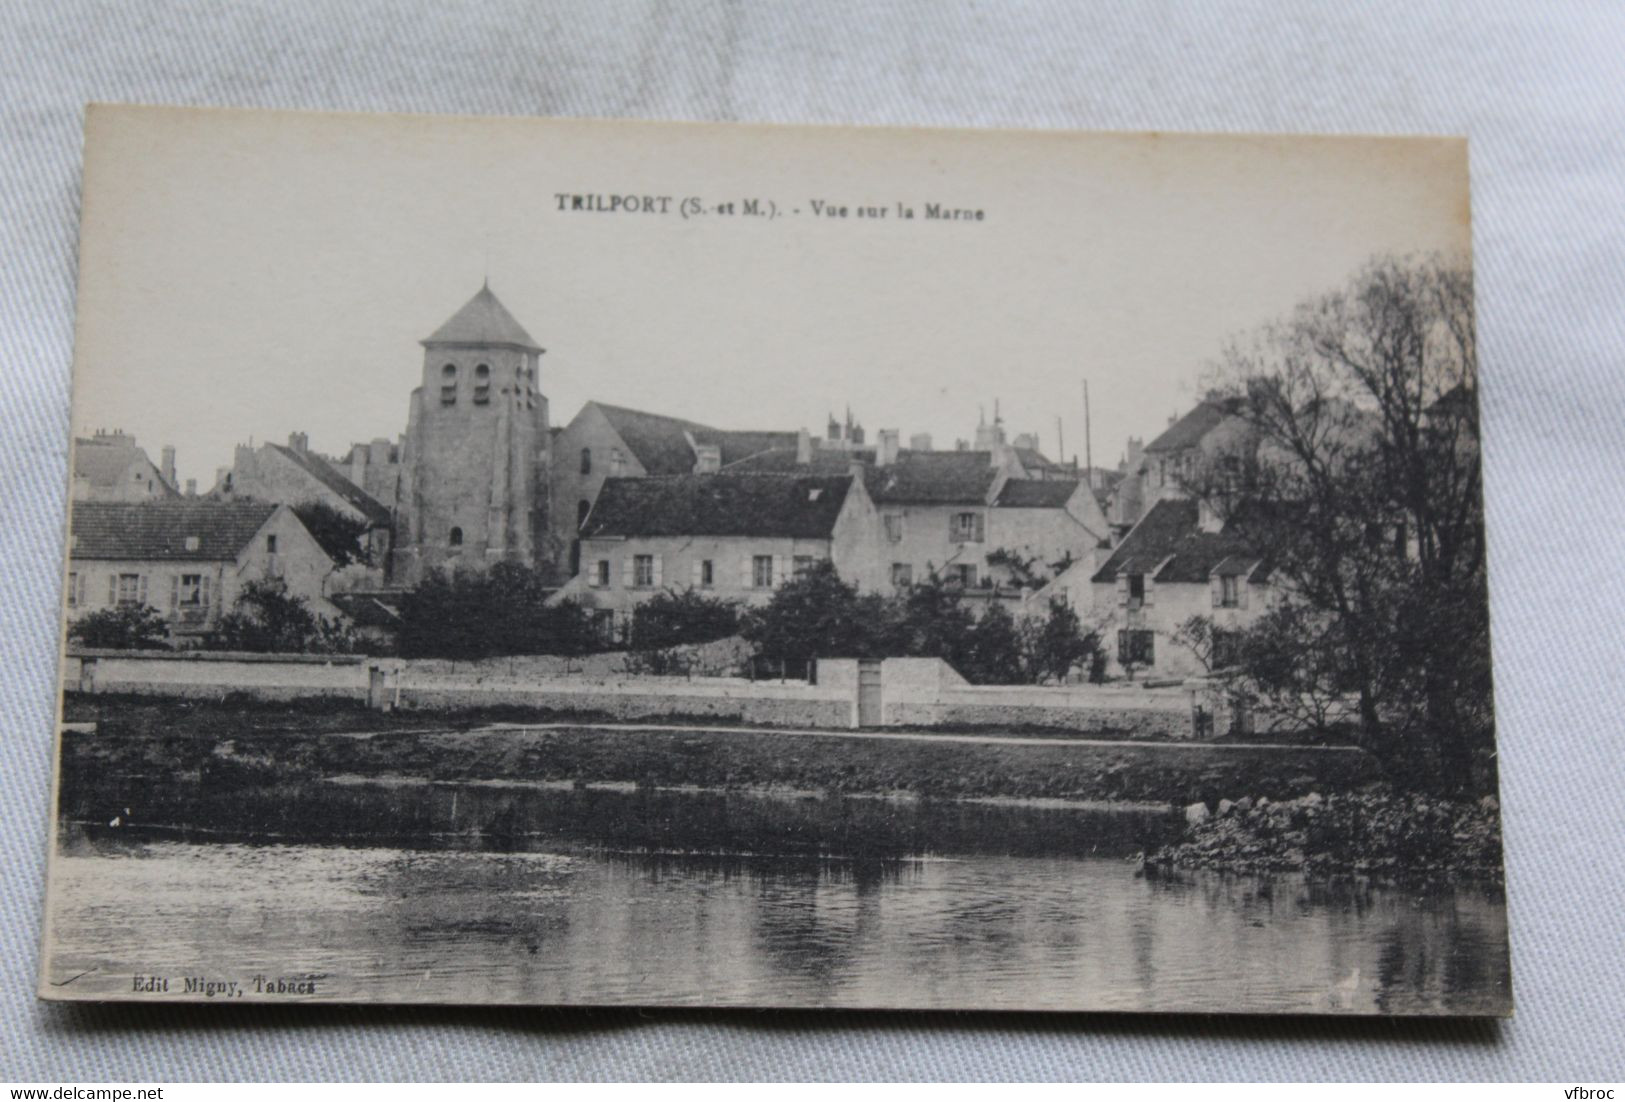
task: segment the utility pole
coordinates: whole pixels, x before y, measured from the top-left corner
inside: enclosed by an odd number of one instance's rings
[[[1058,445],[1058,450],[1057,461],[1064,465],[1066,461],[1062,420],[1061,416],[1056,416],[1056,422]]]
[[[1092,430],[1088,382],[1085,378],[1082,383],[1085,418],[1085,463],[1086,475],[1092,483],[1092,442],[1091,438]]]

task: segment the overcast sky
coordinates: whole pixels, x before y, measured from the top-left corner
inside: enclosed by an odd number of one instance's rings
[[[122,426],[150,451],[175,442],[181,475],[207,485],[237,444],[308,432],[313,448],[341,454],[351,442],[403,432],[426,336],[479,289],[482,277],[545,349],[540,380],[556,425],[566,423],[589,397],[736,428],[822,428],[827,413],[850,407],[867,428],[930,433],[947,448],[999,400],[1010,432],[1035,431],[1053,455],[1061,417],[1068,457],[1084,446],[1081,379],[1090,379],[1095,463],[1115,464],[1128,435],[1151,436],[1195,398],[1202,369],[1228,336],[1284,314],[1303,298],[1339,286],[1373,254],[1469,250],[1465,143],[1390,139],[1283,139],[715,127],[95,108],[88,131],[74,404],[75,432]],[[667,214],[560,211],[556,194],[670,196]],[[711,205],[754,197],[778,204],[779,219],[678,214],[688,196]],[[982,222],[926,220],[929,202],[985,212]],[[814,216],[813,199],[848,207],[845,220]],[[858,205],[887,207],[886,219],[858,219]],[[898,221],[899,201],[918,216]]]

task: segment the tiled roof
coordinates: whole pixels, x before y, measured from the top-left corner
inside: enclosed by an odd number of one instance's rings
[[[849,472],[852,460],[858,460],[867,464],[873,463],[875,456],[874,450],[865,448],[846,450],[835,448],[814,448],[811,453],[811,461],[807,464],[798,464],[796,446],[777,448],[759,453],[725,466],[727,473],[752,474],[778,473],[835,474]]]
[[[1145,452],[1170,452],[1196,446],[1214,428],[1230,415],[1224,404],[1214,400],[1204,400],[1177,421],[1144,448]]]
[[[992,465],[990,453],[983,451],[918,451],[903,449],[890,467],[870,467],[866,481],[868,492],[878,504],[985,504],[989,490],[998,472]]]
[[[1199,504],[1190,500],[1166,499],[1156,503],[1133,528],[1091,581],[1102,583],[1114,582],[1120,573],[1148,573],[1155,570],[1154,580],[1159,583],[1206,583],[1215,571],[1241,574],[1251,570],[1252,580],[1263,581],[1269,569],[1253,548],[1228,525],[1214,534],[1199,529]]]
[[[271,443],[270,447],[318,481],[364,515],[369,524],[375,527],[387,527],[391,521],[390,511],[378,501],[355,484],[327,461],[313,453]]]
[[[696,458],[685,434],[715,433],[710,427],[677,418],[596,402],[597,406],[649,475],[667,475],[690,474]]]
[[[140,447],[132,443],[112,443],[82,438],[75,441],[74,454],[74,477],[86,479],[93,487],[110,488],[122,484],[132,464],[140,462],[151,466],[150,459]],[[174,489],[156,479],[171,496],[175,496]]]
[[[1004,483],[994,503],[996,507],[1013,508],[1063,508],[1077,489],[1078,482],[1063,480],[1009,479]]]
[[[332,594],[327,599],[356,625],[366,627],[397,628],[401,622],[401,614],[396,602],[399,598],[395,595],[358,592]]]
[[[1059,475],[1063,473],[1076,477],[1077,472],[1073,467],[1056,462],[1050,459],[1039,450],[1032,448],[1018,447],[1014,449],[1021,465],[1026,472],[1032,475]]]
[[[771,430],[726,430],[698,429],[693,432],[697,443],[704,445],[715,445],[720,447],[722,465],[727,466],[772,451],[788,448],[793,455],[797,446],[797,433]]]
[[[808,476],[804,477],[714,474],[607,479],[582,529],[582,537],[730,536],[772,538],[829,539],[850,485],[850,477]]]
[[[131,503],[73,502],[71,514],[70,558],[83,559],[207,561],[234,561],[278,507],[255,502],[223,502],[206,499],[180,499]],[[195,539],[196,547],[188,547],[188,539]]]
[[[516,346],[533,351],[541,351],[540,347],[486,285],[437,330],[423,341],[424,345],[447,344],[503,344]]]

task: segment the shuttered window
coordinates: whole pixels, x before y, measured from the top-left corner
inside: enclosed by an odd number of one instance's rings
[[[633,557],[633,585],[639,587],[652,587],[655,583],[655,559],[654,555],[640,554]]]
[[[774,577],[774,557],[769,555],[757,555],[752,558],[752,568],[751,585],[756,588],[772,588]]]
[[[985,533],[983,514],[974,512],[961,512],[953,515],[950,522],[950,539],[956,542],[983,542]]]

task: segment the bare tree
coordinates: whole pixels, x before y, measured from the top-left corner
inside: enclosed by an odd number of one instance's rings
[[[1214,373],[1220,397],[1249,430],[1236,450],[1192,473],[1187,488],[1222,512],[1232,530],[1265,560],[1282,600],[1312,614],[1291,620],[1298,632],[1315,623],[1345,690],[1357,697],[1361,730],[1369,746],[1390,754],[1426,753],[1451,783],[1466,783],[1475,739],[1488,732],[1490,685],[1471,273],[1466,264],[1433,257],[1422,261],[1378,260],[1361,272],[1347,288],[1303,304],[1288,318],[1229,346]]]

